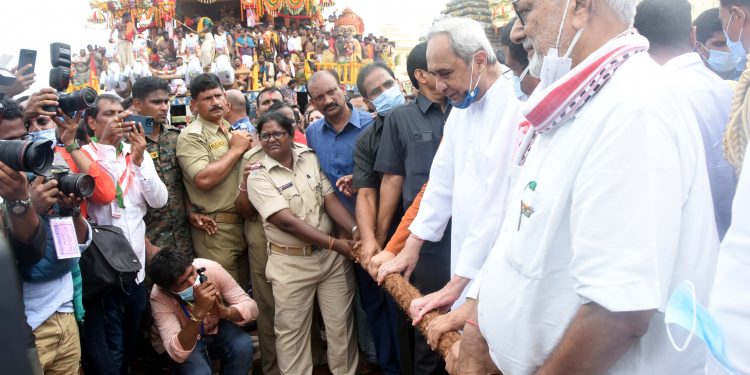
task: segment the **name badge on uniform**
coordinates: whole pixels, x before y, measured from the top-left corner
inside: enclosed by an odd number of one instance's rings
[[[220,140],[209,144],[209,147],[211,150],[219,148],[223,146],[226,146],[226,141],[222,140]]]
[[[72,217],[63,217],[61,218],[51,218],[50,223],[53,240],[58,259],[63,259],[76,258],[81,256],[74,224]]]
[[[291,182],[289,182],[279,187],[278,188],[279,193],[280,193],[285,190],[293,186],[293,183]]]
[[[159,155],[157,151],[153,151],[155,152],[150,152],[149,154],[152,159],[157,159]]]

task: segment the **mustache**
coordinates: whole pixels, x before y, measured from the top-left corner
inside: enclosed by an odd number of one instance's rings
[[[223,106],[221,105],[216,105],[212,107],[211,107],[210,111],[213,111],[218,109],[219,110],[223,110]]]
[[[327,105],[324,110],[327,111],[330,109],[339,107],[339,105],[335,103],[330,103],[332,104]]]

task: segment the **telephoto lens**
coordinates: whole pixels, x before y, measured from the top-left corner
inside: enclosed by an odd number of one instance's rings
[[[42,176],[46,175],[48,171],[51,167],[54,159],[54,153],[51,140],[33,142],[22,140],[0,140],[0,161],[16,171],[25,172],[31,172],[37,175]]]
[[[51,178],[58,181],[58,189],[65,195],[73,194],[77,197],[82,198],[90,197],[93,193],[95,186],[95,182],[92,177],[86,174],[80,174],[70,173],[70,168],[63,166],[53,165],[50,170]]]
[[[98,96],[97,92],[92,88],[86,87],[68,94],[58,93],[58,98],[59,108],[65,113],[71,115],[77,111],[95,107]]]

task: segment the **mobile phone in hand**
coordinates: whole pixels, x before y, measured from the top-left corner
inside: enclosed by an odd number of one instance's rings
[[[196,270],[196,271],[198,275],[200,283],[203,284],[206,280],[207,282],[207,276],[204,274],[206,270],[205,267],[202,267]]]
[[[143,129],[145,134],[152,134],[154,125],[153,124],[153,118],[149,116],[133,115],[129,115],[122,121],[127,122],[135,122],[141,125]]]
[[[35,50],[21,49],[19,55],[19,60],[17,69],[19,70],[27,65],[31,65],[30,69],[24,72],[24,75],[26,75],[34,73],[37,53]]]

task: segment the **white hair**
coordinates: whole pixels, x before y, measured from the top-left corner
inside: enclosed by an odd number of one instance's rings
[[[619,19],[624,22],[629,26],[633,26],[636,10],[637,0],[606,0],[606,2],[610,8]]]
[[[431,28],[427,35],[428,40],[438,34],[444,34],[448,36],[454,53],[469,65],[474,54],[479,51],[483,51],[487,53],[488,64],[494,64],[497,60],[496,56],[483,28],[479,22],[468,18],[453,17],[449,17],[438,21]],[[610,0],[613,1],[626,1],[624,0]]]

